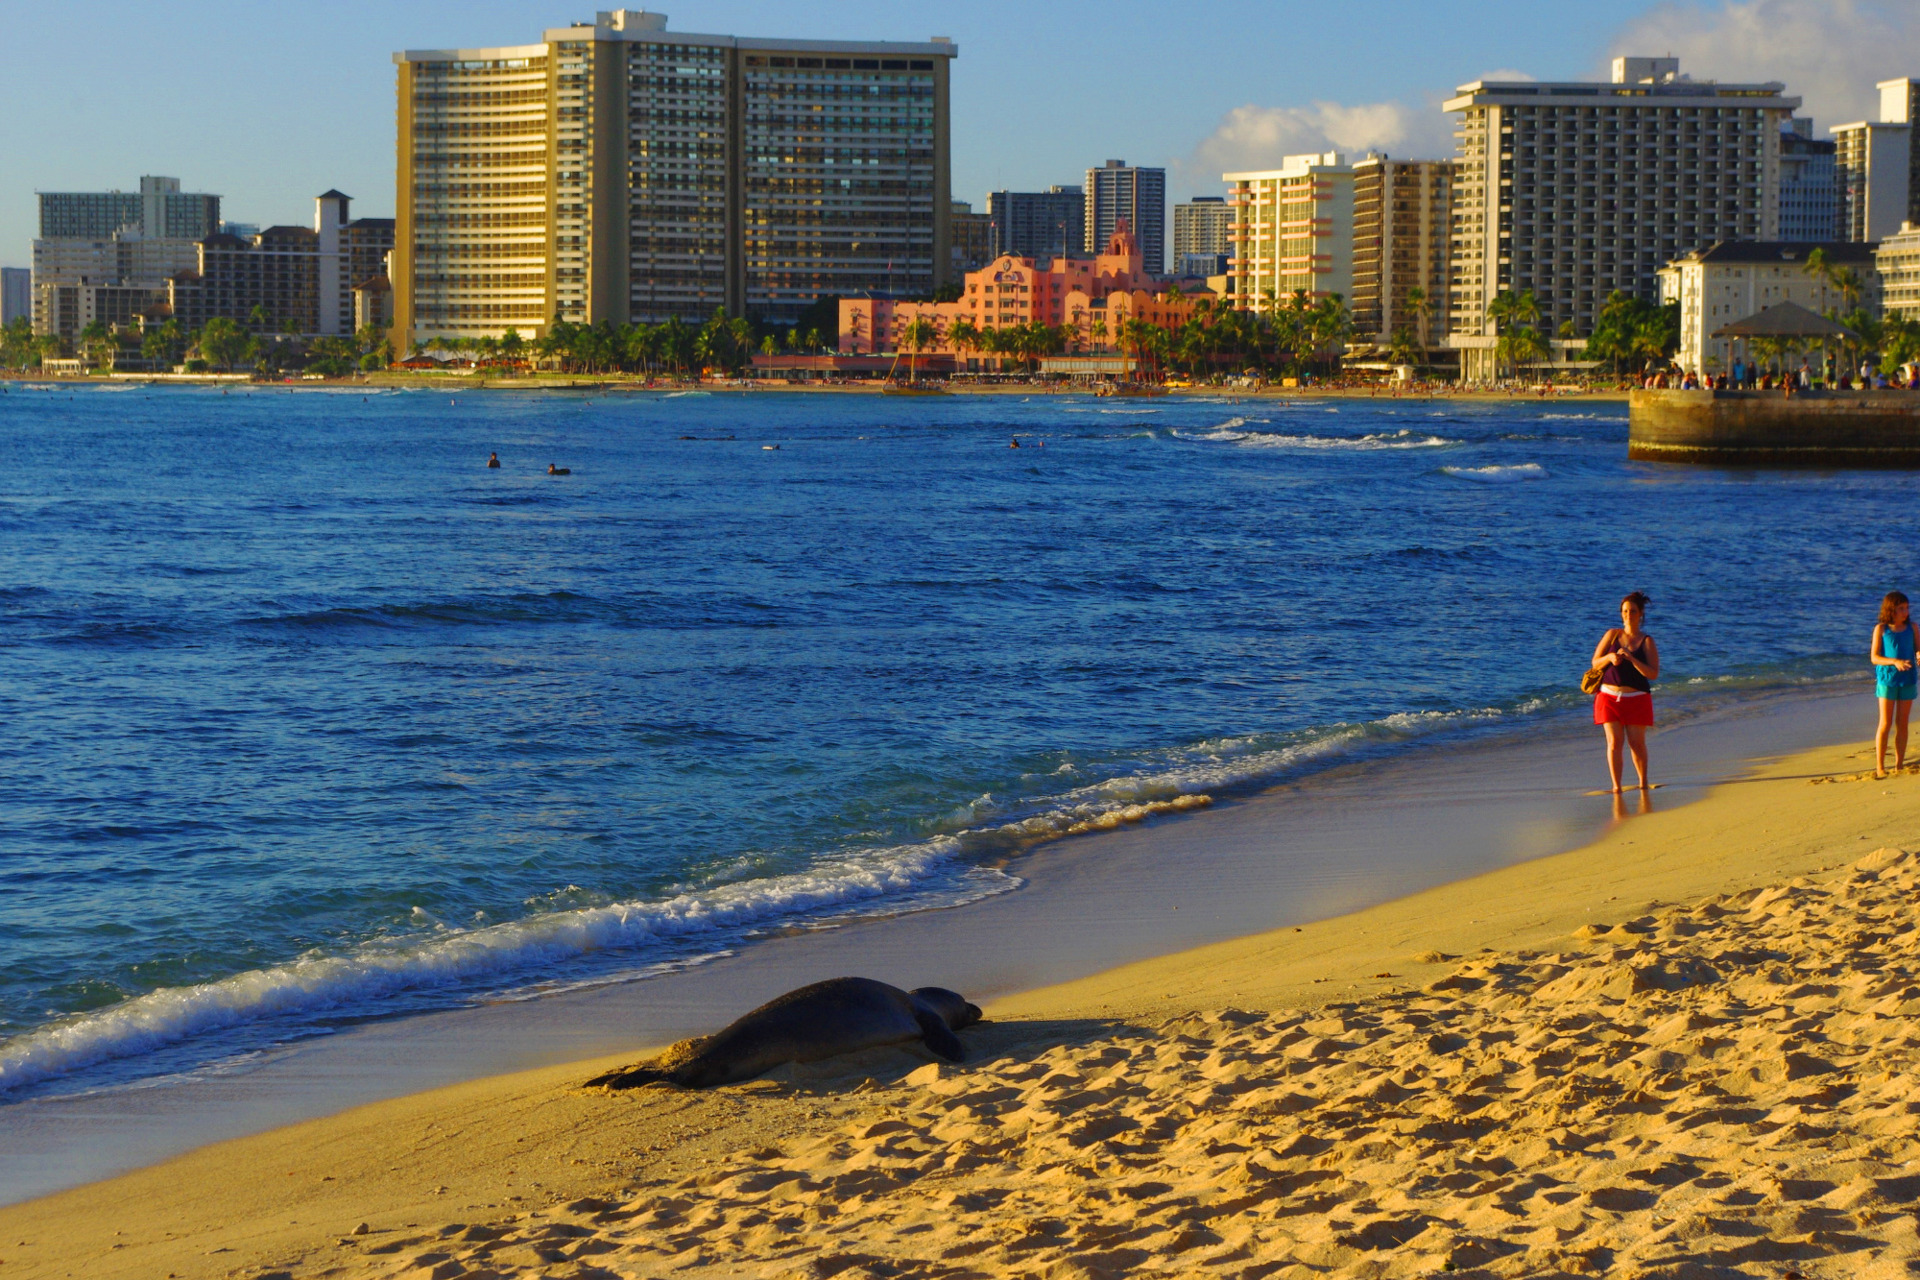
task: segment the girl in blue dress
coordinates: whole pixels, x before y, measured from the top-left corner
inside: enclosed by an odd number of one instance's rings
[[[1896,590],[1885,595],[1870,646],[1870,660],[1875,670],[1879,717],[1875,741],[1875,775],[1884,776],[1884,759],[1890,727],[1895,735],[1896,771],[1904,767],[1910,714],[1916,694],[1920,689],[1920,673],[1915,669],[1916,633],[1907,596]]]

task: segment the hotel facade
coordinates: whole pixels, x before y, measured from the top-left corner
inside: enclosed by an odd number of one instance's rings
[[[1660,302],[1680,304],[1680,345],[1673,361],[1684,369],[1701,374],[1731,373],[1734,360],[1754,358],[1745,341],[1712,336],[1722,328],[1790,301],[1817,314],[1847,311],[1849,303],[1838,290],[1807,270],[1808,257],[1820,248],[1834,266],[1852,269],[1861,279],[1864,292],[1851,303],[1878,315],[1881,308],[1881,280],[1872,246],[1852,242],[1816,243],[1784,242],[1726,242],[1683,255],[1660,271]]]
[[[1123,221],[1100,254],[1092,258],[1060,256],[1046,259],[1005,254],[965,278],[961,299],[949,303],[897,301],[881,297],[841,300],[839,350],[843,355],[870,355],[900,351],[905,326],[918,317],[931,323],[935,340],[921,349],[922,354],[967,356],[953,337],[954,325],[965,320],[981,333],[1037,323],[1073,329],[1075,354],[1118,351],[1123,345],[1123,327],[1130,319],[1175,327],[1195,313],[1198,298],[1165,292],[1168,281],[1152,270],[1130,229]]]
[[[624,10],[599,14],[593,24],[548,30],[540,42],[517,47],[400,52],[398,221],[393,267],[396,350],[433,336],[533,335],[557,317],[578,323],[704,319],[717,308],[786,323],[823,295],[928,292],[951,278],[949,69],[958,47],[941,37],[923,44],[780,40],[670,32],[663,15]]]
[[[1613,290],[1644,298],[1656,296],[1659,269],[1684,253],[1722,241],[1778,240],[1781,126],[1801,103],[1778,84],[1722,84],[1684,79],[1674,58],[1616,58],[1611,83],[1476,82],[1462,87],[1444,108],[1458,115],[1458,175],[1452,216],[1449,344],[1461,350],[1463,377],[1481,381],[1494,376],[1496,339],[1486,309],[1501,291],[1534,292],[1543,333],[1552,336],[1568,321],[1583,340]]]
[[[1232,255],[1228,275],[1229,297],[1236,308],[1262,311],[1301,292],[1316,300],[1336,293],[1351,302],[1354,289],[1355,170],[1338,152],[1286,157],[1278,170],[1223,174],[1229,189],[1227,200],[1233,211]]]
[[[1370,155],[1354,165],[1354,259],[1351,304],[1356,335],[1385,345],[1399,329],[1421,338],[1424,326],[1409,296],[1416,287],[1424,292],[1426,313],[1424,335],[1427,339],[1438,333],[1447,295],[1452,191],[1457,166],[1450,160],[1400,160]]]

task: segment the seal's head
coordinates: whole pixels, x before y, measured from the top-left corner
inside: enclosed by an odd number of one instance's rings
[[[931,1007],[938,1013],[951,1029],[956,1030],[978,1023],[982,1018],[982,1011],[957,993],[943,988],[923,987],[909,993]]]

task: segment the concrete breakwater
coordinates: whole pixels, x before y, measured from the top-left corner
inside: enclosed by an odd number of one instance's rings
[[[1629,457],[1638,460],[1719,465],[1920,468],[1920,393],[1905,391],[1797,391],[1789,397],[1780,391],[1643,390],[1630,394]]]

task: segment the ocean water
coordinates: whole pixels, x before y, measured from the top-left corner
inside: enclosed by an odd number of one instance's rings
[[[1236,791],[1449,734],[1515,732],[1579,712],[1574,685],[1626,589],[1650,591],[1669,694],[1823,680],[1858,671],[1880,593],[1914,583],[1907,530],[1920,481],[1902,474],[1689,470],[1628,463],[1624,406],[982,397],[906,401],[865,396],[22,388],[0,394],[0,1101],[213,1069],[273,1045],[373,1018],[645,975],[751,945],[762,934],[858,914],[932,909],[1018,888],[1005,860],[1037,839],[1137,818],[1145,805]]]

